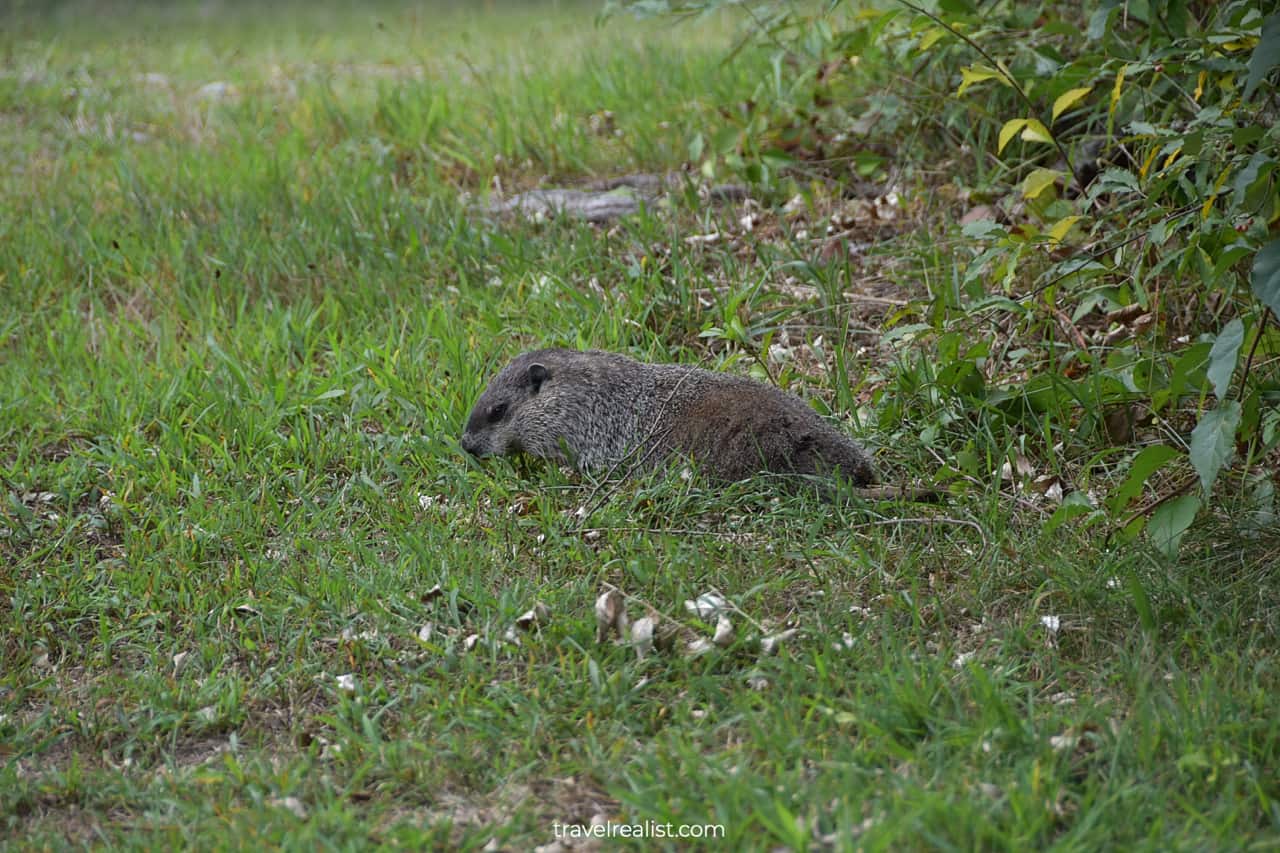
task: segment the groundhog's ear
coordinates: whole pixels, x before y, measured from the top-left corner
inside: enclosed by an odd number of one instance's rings
[[[540,363],[534,363],[529,366],[527,373],[528,380],[534,394],[538,393],[542,384],[550,375],[546,366]]]

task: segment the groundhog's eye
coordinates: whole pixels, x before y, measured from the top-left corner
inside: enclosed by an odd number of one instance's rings
[[[490,408],[487,419],[489,423],[496,423],[500,421],[504,418],[507,411],[507,404],[499,404]]]

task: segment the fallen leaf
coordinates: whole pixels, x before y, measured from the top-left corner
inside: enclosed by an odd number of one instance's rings
[[[770,656],[776,654],[783,644],[795,637],[798,633],[798,628],[791,628],[774,635],[768,636],[762,639],[760,645],[761,656]]]
[[[697,656],[710,651],[715,648],[712,642],[704,637],[695,637],[686,644],[686,651],[689,656]]]
[[[280,798],[273,798],[268,802],[271,806],[289,811],[301,820],[307,819],[307,811],[301,800],[293,796]]]
[[[717,646],[724,649],[733,643],[735,633],[733,624],[727,615],[721,614],[718,619],[712,642]]]
[[[999,215],[995,207],[988,205],[979,205],[970,209],[961,217],[960,222],[961,226],[980,221],[990,221],[995,222],[999,221]]]
[[[643,659],[653,648],[656,623],[654,618],[646,616],[635,621],[631,629],[631,642],[639,659]]]
[[[596,642],[603,643],[615,632],[620,638],[626,634],[628,625],[625,602],[620,591],[611,589],[598,596],[595,605],[595,612],[597,627]]]
[[[1059,735],[1051,736],[1049,740],[1051,747],[1056,751],[1061,751],[1073,749],[1078,744],[1080,739],[1078,735],[1068,733],[1064,733]]]
[[[515,625],[522,630],[528,631],[535,627],[543,625],[550,619],[551,611],[545,604],[539,601],[534,603],[534,607],[527,611],[516,619]]]
[[[686,610],[703,621],[710,621],[721,613],[730,609],[725,598],[717,593],[709,592],[699,596],[694,600],[685,600],[684,605]]]

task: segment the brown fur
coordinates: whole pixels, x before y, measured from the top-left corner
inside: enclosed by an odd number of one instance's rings
[[[800,398],[751,379],[687,366],[648,364],[609,352],[550,349],[522,354],[497,374],[477,401],[462,437],[462,447],[476,456],[505,455],[518,452],[574,464],[581,470],[643,473],[668,463],[675,456],[694,459],[702,473],[718,481],[739,481],[760,473],[841,478],[861,487],[877,482],[869,455],[850,438],[838,431]]]

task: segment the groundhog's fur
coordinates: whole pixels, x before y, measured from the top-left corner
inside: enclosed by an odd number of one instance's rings
[[[701,472],[718,481],[738,481],[759,473],[840,477],[860,487],[877,481],[868,454],[797,397],[751,379],[687,366],[647,364],[610,352],[547,349],[520,354],[493,378],[471,412],[461,443],[464,449],[477,456],[522,453],[573,464],[581,470],[632,475],[653,470],[677,455],[693,458]]]

